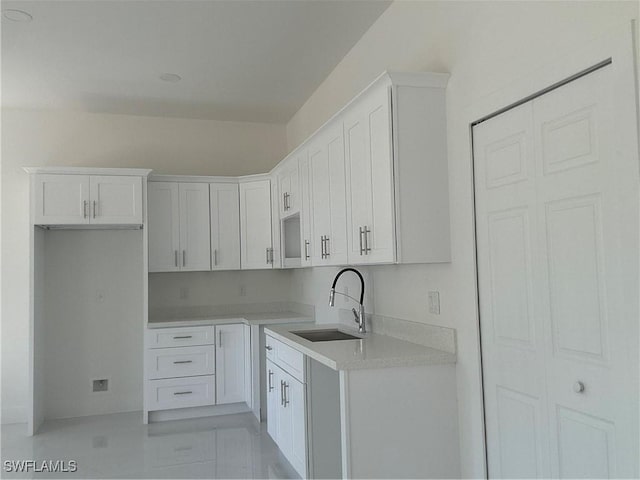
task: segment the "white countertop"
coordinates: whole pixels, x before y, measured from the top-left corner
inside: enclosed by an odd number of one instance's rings
[[[456,354],[428,347],[392,337],[373,333],[359,334],[357,330],[336,324],[289,324],[265,327],[265,333],[270,335],[313,359],[335,370],[345,370],[366,369],[456,363]],[[346,340],[318,342],[312,342],[296,335],[291,332],[302,331],[308,331],[335,328],[362,338],[358,340]]]
[[[155,319],[147,323],[147,328],[160,328],[207,325],[215,325],[233,323],[244,323],[250,325],[273,325],[289,323],[305,324],[314,321],[312,317],[289,311],[284,312],[233,314],[203,316],[199,317],[191,317],[179,318],[171,317],[164,319]]]

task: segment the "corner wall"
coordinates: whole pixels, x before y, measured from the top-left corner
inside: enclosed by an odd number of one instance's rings
[[[285,127],[281,125],[103,114],[73,112],[2,109],[1,222],[2,271],[1,304],[2,357],[1,388],[2,423],[26,422],[28,386],[29,296],[29,176],[20,168],[28,166],[140,167],[154,169],[155,174],[242,175],[269,171],[286,153]],[[230,276],[229,282],[239,282],[238,277]],[[240,283],[228,287],[239,291]]]
[[[475,279],[472,178],[469,127],[465,122],[467,109],[491,93],[568,54],[614,27],[639,18],[639,3],[632,1],[572,2],[508,2],[494,1],[472,2],[415,2],[395,1],[365,34],[286,126],[290,151],[294,148],[384,70],[449,72],[451,76],[447,91],[449,186],[451,214],[452,260],[451,264],[367,267],[374,284],[373,304],[376,314],[456,328],[458,343],[457,373],[462,477],[485,477],[477,307]],[[322,306],[326,300],[317,294],[317,288],[326,284],[327,276],[322,268],[294,272],[293,285],[301,289],[299,295]],[[427,295],[428,290],[439,290],[441,300],[441,316],[428,314]]]

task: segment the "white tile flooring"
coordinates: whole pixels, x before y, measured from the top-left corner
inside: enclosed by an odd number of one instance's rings
[[[26,425],[2,425],[0,449],[2,460],[1,478],[187,478],[299,478],[266,432],[266,424],[259,424],[251,413],[173,421],[143,425],[140,412],[115,414],[50,421],[44,424],[37,436],[26,437]],[[78,472],[62,474],[44,473],[16,474],[4,472],[5,460],[76,460]]]

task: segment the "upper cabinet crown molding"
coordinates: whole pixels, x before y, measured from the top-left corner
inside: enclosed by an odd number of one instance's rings
[[[76,175],[90,175],[127,176],[135,176],[148,177],[152,171],[151,169],[128,168],[105,168],[83,167],[49,166],[37,166],[33,167],[23,167],[24,171],[30,174],[53,174]]]
[[[166,182],[189,183],[214,183],[219,184],[223,183],[236,184],[238,183],[238,177],[232,176],[209,176],[187,175],[173,175],[153,174],[149,176],[149,182]]]

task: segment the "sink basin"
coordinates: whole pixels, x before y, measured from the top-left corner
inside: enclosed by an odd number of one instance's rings
[[[290,332],[296,335],[312,342],[332,341],[343,340],[358,340],[361,338],[336,329],[324,329],[322,330],[314,330],[306,331]]]

